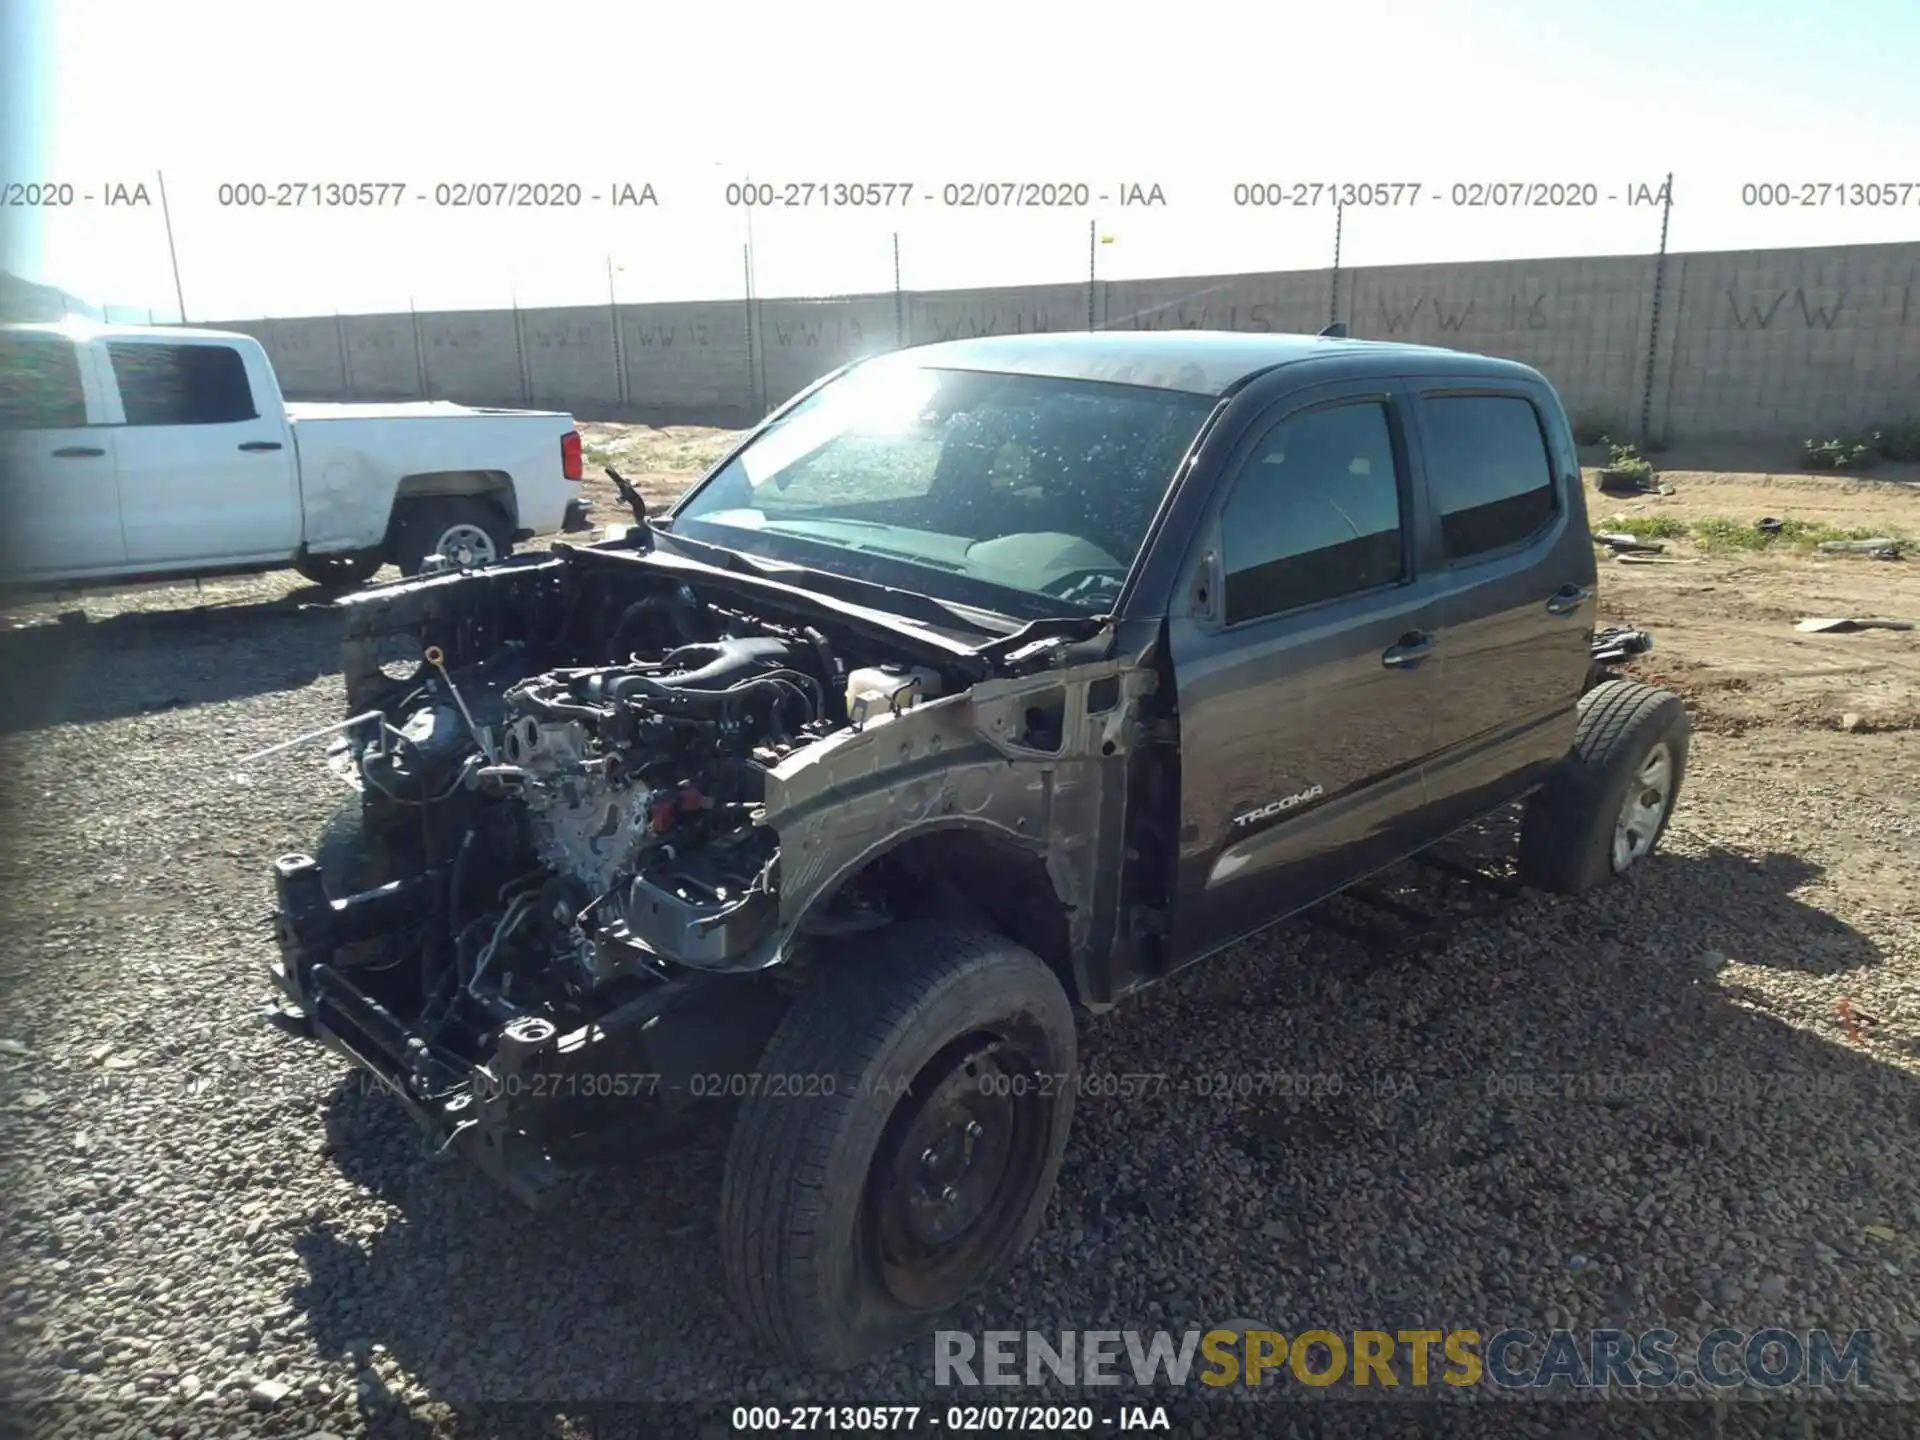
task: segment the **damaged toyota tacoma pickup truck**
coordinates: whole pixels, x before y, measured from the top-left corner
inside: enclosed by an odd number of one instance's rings
[[[1690,732],[1677,697],[1610,675],[1594,631],[1596,566],[1572,435],[1556,393],[1529,367],[1463,353],[1326,336],[1094,333],[981,339],[909,349],[842,368],[772,415],[670,510],[600,543],[378,586],[344,601],[348,714],[333,759],[357,790],[313,850],[277,861],[275,1018],[380,1076],[438,1146],[459,1151],[529,1202],[582,1156],[643,1153],[721,1100],[733,1118],[717,1228],[732,1302],[771,1348],[816,1367],[843,1368],[932,1327],[936,1313],[1009,1267],[1040,1225],[1065,1147],[1077,1084],[1076,1017],[1107,1006],[1521,799],[1520,876],[1563,894],[1584,891],[1641,862],[1658,843],[1682,779]]]

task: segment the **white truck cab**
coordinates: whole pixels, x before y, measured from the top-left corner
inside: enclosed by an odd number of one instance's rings
[[[285,402],[265,349],[245,334],[179,327],[115,326],[72,322],[0,326],[0,584],[29,587],[294,567],[319,582],[352,583],[392,561],[411,574],[435,552],[465,563],[486,563],[534,534],[587,528],[579,434],[565,412],[471,408],[447,403],[309,404]]]

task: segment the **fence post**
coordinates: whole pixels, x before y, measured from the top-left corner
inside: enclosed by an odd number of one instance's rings
[[[770,392],[767,375],[767,351],[762,297],[758,294],[756,280],[755,291],[752,302],[753,320],[758,338],[756,349],[758,368],[758,393],[761,419],[771,409]]]
[[[629,389],[615,286],[613,264],[610,252],[607,257],[607,276],[608,280],[610,321],[612,328],[613,350],[616,373],[617,396],[623,409],[628,403]]]
[[[749,424],[760,418],[758,375],[755,364],[755,332],[753,308],[753,281],[750,245],[743,244],[743,260],[744,292],[743,309],[745,327],[749,412]]]
[[[422,328],[413,297],[409,296],[409,310],[416,354],[416,365],[417,383],[422,401],[430,399],[429,381]]]
[[[163,172],[156,170],[156,174],[163,215],[163,221],[176,293],[176,300],[179,313],[179,323],[184,327],[188,322],[177,256],[177,249],[172,225]]]
[[[336,308],[336,335],[342,386],[348,399],[354,398],[353,380],[344,328],[344,321],[340,312]]]
[[[524,333],[522,311],[518,305],[516,292],[512,300],[512,312],[516,360],[521,403],[526,406],[531,404],[531,379]]]
[[[1098,328],[1096,322],[1096,305],[1098,230],[1098,217],[1089,220],[1089,271],[1087,305],[1088,319],[1088,331],[1093,332]]]
[[[900,251],[899,233],[895,231],[892,238],[893,250],[893,280],[895,311],[896,348],[904,348],[909,342],[906,329],[904,297],[901,282]]]
[[[1344,204],[1337,202],[1332,271],[1331,276],[1329,326],[1339,322],[1339,301],[1342,255]]]
[[[1663,188],[1663,206],[1659,245],[1655,261],[1654,284],[1649,325],[1649,339],[1639,428],[1642,447],[1651,443],[1651,415],[1667,254],[1673,178],[1672,172],[1668,172]]]

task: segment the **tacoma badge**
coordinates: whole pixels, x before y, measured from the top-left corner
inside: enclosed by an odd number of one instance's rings
[[[1322,796],[1324,792],[1322,785],[1314,784],[1306,789],[1278,799],[1234,818],[1233,825],[1244,827],[1289,811],[1300,805]]]

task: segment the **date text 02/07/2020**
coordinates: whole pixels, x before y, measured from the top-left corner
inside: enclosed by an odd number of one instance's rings
[[[1319,208],[1404,208],[1444,206],[1467,209],[1590,209],[1609,204],[1632,207],[1664,205],[1671,196],[1667,182],[1631,181],[1605,184],[1590,180],[1535,180],[1460,181],[1440,185],[1410,181],[1264,180],[1239,181],[1232,186],[1231,203],[1240,208],[1306,209]]]
[[[733,1407],[730,1419],[734,1433],[814,1431],[930,1431],[950,1434],[1023,1432],[1073,1434],[1092,1434],[1135,1430],[1164,1431],[1172,1428],[1165,1405],[1122,1405],[1110,1408],[1087,1405],[958,1405],[941,1408],[909,1405],[860,1405],[840,1406],[800,1404],[796,1405],[743,1405]]]
[[[455,180],[422,184],[392,179],[372,180],[233,181],[220,183],[215,190],[215,203],[224,209],[330,209],[391,210],[406,202],[438,209],[579,209],[594,206],[613,208],[658,208],[662,202],[658,190],[651,181],[623,179],[587,183],[571,180]]]
[[[726,184],[721,195],[726,206],[734,208],[806,209],[876,209],[905,208],[914,202],[952,209],[1081,209],[1096,205],[1166,208],[1169,200],[1162,184],[1150,181],[1091,182],[1083,179],[1036,181],[986,179],[927,183],[906,179],[856,181],[737,181]]]

